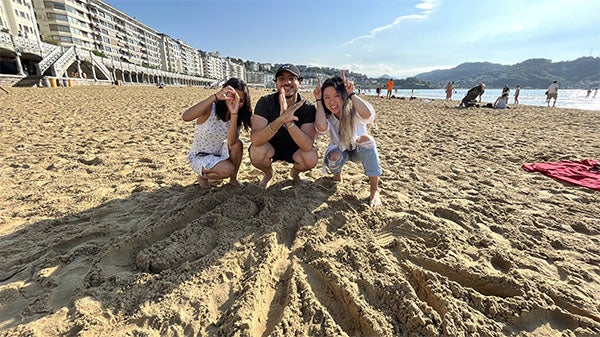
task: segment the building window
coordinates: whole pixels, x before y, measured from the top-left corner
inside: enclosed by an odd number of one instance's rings
[[[70,27],[68,26],[62,25],[50,24],[49,27],[50,30],[55,31],[67,32],[71,32]]]

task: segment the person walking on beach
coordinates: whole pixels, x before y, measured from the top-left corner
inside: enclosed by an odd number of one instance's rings
[[[546,100],[547,104],[548,102],[548,107],[550,107],[550,103],[551,99],[554,99],[552,107],[553,106],[554,108],[557,100],[558,92],[558,82],[559,81],[555,80],[553,82],[548,88],[546,92],[547,97]]]
[[[446,96],[446,100],[451,100],[454,88],[453,87],[454,83],[452,80],[450,83],[449,81],[445,88]]]
[[[389,79],[386,85],[387,85],[387,96],[386,94],[387,99],[391,99],[393,89],[394,85],[394,83],[393,79]]]
[[[256,104],[251,126],[251,145],[249,151],[251,163],[265,174],[258,185],[264,188],[268,187],[273,177],[272,161],[285,161],[293,164],[289,174],[295,182],[301,181],[300,174],[315,167],[318,159],[316,150],[314,146],[315,129],[314,125],[315,117],[315,106],[302,98],[299,91],[303,79],[297,67],[291,63],[280,66],[275,75],[275,79],[277,92],[261,97]]]
[[[183,121],[191,121],[195,119],[194,136],[191,148],[188,154],[188,160],[193,171],[198,174],[197,180],[201,188],[210,188],[210,180],[221,180],[229,177],[229,184],[237,187],[241,186],[237,179],[238,171],[242,160],[243,150],[243,145],[239,137],[242,125],[245,130],[249,130],[252,114],[250,96],[247,85],[242,81],[236,78],[230,78],[218,93],[211,95],[188,109],[182,115]]]
[[[520,93],[520,88],[521,90],[520,84],[517,84],[515,90],[514,98],[514,102],[515,104],[519,104],[518,98]]]
[[[380,194],[378,184],[382,172],[375,139],[367,133],[367,125],[373,122],[375,118],[374,108],[355,94],[353,82],[346,80],[342,71],[342,77],[335,77],[328,79],[321,85],[319,79],[319,84],[314,90],[314,94],[317,104],[315,127],[319,134],[324,134],[329,131],[330,141],[324,157],[324,168],[332,174],[335,181],[342,181],[341,173],[344,165],[348,160],[355,162],[361,162],[369,180],[370,188],[369,204],[373,207],[381,206]]]

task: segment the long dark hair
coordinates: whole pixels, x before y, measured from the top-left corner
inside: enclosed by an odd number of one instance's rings
[[[250,93],[247,85],[243,81],[236,78],[230,78],[222,87],[230,86],[234,89],[239,90],[243,92],[245,96],[245,100],[242,106],[239,110],[238,113],[237,125],[238,127],[242,125],[247,132],[250,126],[252,113]],[[226,117],[228,109],[226,104],[224,100],[219,100],[216,104],[216,113],[218,118],[223,121],[226,121]]]
[[[338,118],[340,122],[340,141],[348,148],[350,148],[351,143],[355,136],[354,133],[354,116],[355,114],[352,102],[348,97],[343,79],[339,75],[326,80],[322,85],[321,90],[321,96],[327,87],[334,87],[334,88],[341,98],[342,102],[341,110]],[[332,112],[323,104],[324,109],[327,116],[331,116]]]

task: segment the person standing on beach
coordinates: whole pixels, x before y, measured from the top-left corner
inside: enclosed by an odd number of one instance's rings
[[[451,100],[454,88],[453,87],[454,83],[452,80],[450,83],[449,81],[445,88],[446,96],[446,100]]]
[[[318,133],[323,135],[329,130],[330,142],[324,157],[324,168],[333,174],[333,180],[338,181],[342,180],[341,174],[344,164],[349,160],[356,162],[361,162],[369,180],[370,188],[369,204],[373,207],[381,206],[380,194],[378,184],[382,172],[375,139],[367,133],[367,125],[373,122],[375,118],[374,108],[355,94],[353,82],[346,80],[342,71],[342,77],[334,77],[326,80],[321,87],[320,83],[313,91],[317,104],[317,108],[315,126]]]
[[[393,79],[389,79],[386,85],[387,85],[387,99],[391,99],[393,88],[394,87],[394,83]]]
[[[299,93],[300,86],[303,79],[297,67],[291,63],[280,66],[275,75],[275,80],[277,92],[260,98],[255,107],[255,112],[252,118],[251,133],[251,145],[249,151],[251,164],[263,172],[264,176],[258,185],[267,189],[273,177],[272,161],[285,161],[293,164],[289,174],[295,182],[301,181],[300,174],[315,167],[318,159],[316,150],[314,146],[315,129],[314,125],[315,119],[315,106],[303,99]]]
[[[240,187],[237,177],[243,154],[243,144],[239,137],[242,125],[245,130],[249,129],[252,114],[250,96],[247,85],[242,81],[236,78],[230,78],[218,93],[211,95],[188,109],[181,115],[184,121],[196,121],[194,129],[194,136],[191,148],[188,154],[188,160],[194,172],[198,174],[198,182],[201,188],[210,188],[209,180],[218,180],[229,178],[229,184]]]
[[[558,92],[558,82],[559,81],[555,80],[553,82],[548,88],[546,92],[547,97],[546,100],[547,104],[548,102],[548,107],[550,107],[550,99],[554,99],[552,107],[553,106],[554,108],[557,100]]]
[[[520,84],[517,84],[515,90],[514,98],[514,102],[515,104],[519,104],[518,98],[520,93],[520,88],[521,90]]]

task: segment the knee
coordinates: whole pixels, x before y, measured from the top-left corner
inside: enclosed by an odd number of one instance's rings
[[[303,151],[299,150],[295,153],[293,157],[294,161],[304,169],[310,169],[314,168],[317,164],[318,160],[318,156],[316,150],[312,149],[314,150],[308,151]]]
[[[341,155],[340,153],[336,151],[331,151],[327,156],[329,162],[336,162],[340,160],[341,159]]]
[[[374,148],[376,144],[374,139],[371,136],[367,135],[362,135],[357,139],[357,143],[359,147],[366,149]]]
[[[242,141],[238,139],[234,144],[230,146],[230,151],[232,152],[236,151],[238,152],[243,150],[243,145]]]
[[[264,165],[268,161],[270,161],[274,154],[274,150],[271,145],[267,143],[259,146],[253,146],[255,145],[250,146],[249,151],[249,155],[251,163],[255,166],[258,165]]]
[[[331,170],[336,170],[340,167],[341,163],[342,155],[339,151],[335,150],[327,154],[327,159],[326,163],[327,167]]]
[[[231,161],[229,160],[227,160],[223,162],[223,177],[228,177],[232,175],[235,171],[235,167]]]

